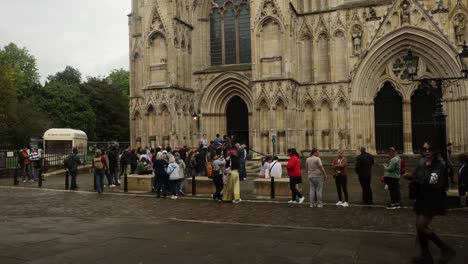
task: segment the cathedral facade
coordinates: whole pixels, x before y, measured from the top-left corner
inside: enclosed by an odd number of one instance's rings
[[[133,0],[132,12],[129,16],[131,89],[130,96],[131,136],[132,146],[195,146],[203,133],[212,139],[218,133],[231,135],[257,152],[267,154],[275,153],[284,154],[291,146],[303,152],[315,147],[321,150],[334,150],[340,148],[355,150],[361,145],[366,145],[371,152],[380,153],[393,145],[406,155],[418,152],[423,141],[434,141],[433,117],[435,97],[410,78],[403,59],[409,48],[418,59],[420,77],[453,77],[462,75],[458,55],[468,37],[468,2],[464,0],[237,0]],[[447,140],[452,143],[455,152],[468,151],[468,80],[447,83],[443,91],[444,107],[447,114]]]

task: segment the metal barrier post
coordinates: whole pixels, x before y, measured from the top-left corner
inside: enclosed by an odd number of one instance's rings
[[[271,182],[271,199],[275,199],[275,185],[274,176],[273,178],[270,174]],[[276,153],[276,138],[274,134],[272,137],[273,153],[273,157],[275,157]]]
[[[196,194],[196,184],[195,175],[193,175],[192,178],[192,196],[195,196]]]

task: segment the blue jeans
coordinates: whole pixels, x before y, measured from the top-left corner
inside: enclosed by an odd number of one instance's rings
[[[29,164],[25,164],[23,169],[23,173],[22,180],[25,181],[27,176],[28,181],[29,180],[31,180],[31,163]]]
[[[316,204],[322,204],[322,194],[323,184],[324,180],[322,176],[316,176],[312,177],[309,177],[310,189],[310,193],[309,191],[310,197],[310,201],[311,205]]]
[[[239,170],[239,178],[243,180],[247,178],[246,171],[246,162],[245,160],[241,160],[240,162],[239,160],[239,167],[238,172]]]
[[[104,190],[104,170],[102,169],[94,169],[95,182],[96,190],[98,193],[102,193]]]

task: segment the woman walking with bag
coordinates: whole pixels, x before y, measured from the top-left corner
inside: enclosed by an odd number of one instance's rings
[[[333,160],[332,166],[333,165],[335,182],[338,194],[339,201],[335,204],[338,206],[347,207],[349,207],[348,201],[347,180],[347,160],[344,156],[344,150],[339,149],[338,153],[337,158]],[[342,191],[344,194],[344,199],[342,199]]]
[[[445,164],[443,160],[435,155],[431,145],[427,144],[423,149],[423,157],[419,161],[416,168],[411,177],[410,192],[410,198],[415,199],[414,206],[414,210],[416,214],[416,218],[417,236],[421,251],[420,256],[413,259],[413,263],[424,264],[433,263],[433,259],[429,249],[429,241],[432,241],[441,251],[441,255],[439,263],[448,263],[456,254],[455,250],[450,247],[441,240],[429,227],[433,219],[437,215],[445,215],[446,210],[445,206],[446,194],[444,186],[444,180]]]
[[[290,159],[286,165],[288,175],[290,179],[290,189],[292,193],[292,199],[287,203],[292,204],[298,203],[297,202],[295,197],[299,198],[299,203],[303,203],[305,199],[296,187],[297,184],[302,183],[299,155],[294,147],[287,150]]]

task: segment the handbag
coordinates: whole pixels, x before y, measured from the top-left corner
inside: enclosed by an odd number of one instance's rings
[[[213,176],[213,166],[211,162],[208,162],[206,166],[207,177],[210,178],[214,177]]]

